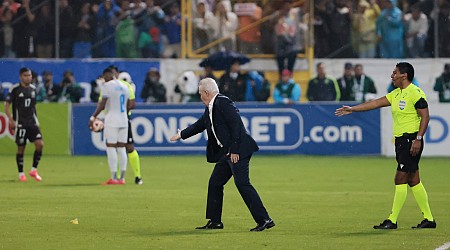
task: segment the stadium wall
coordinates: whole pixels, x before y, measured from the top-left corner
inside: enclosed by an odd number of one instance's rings
[[[75,60],[43,60],[29,59],[11,60],[3,59],[1,62],[0,81],[6,88],[18,80],[18,72],[21,67],[27,66],[38,72],[45,70],[53,71],[56,82],[60,81],[64,71],[70,69],[75,73],[75,77],[85,89],[86,96],[82,101],[88,101],[90,86],[89,82],[97,77],[105,67],[115,63],[120,69],[125,69],[132,74],[138,90],[142,87],[145,74],[150,67],[155,67],[160,69],[162,77],[161,81],[166,83],[169,95],[173,89],[176,77],[185,70],[200,70],[198,66],[199,60],[187,60],[166,59],[158,61],[150,60]],[[437,93],[433,91],[434,79],[442,73],[444,64],[449,63],[449,59],[411,59],[416,71],[416,75],[421,87],[427,95],[430,105],[431,116],[430,127],[425,138],[426,145],[424,156],[450,156],[450,137],[448,131],[450,121],[448,104],[438,104],[437,99]],[[84,118],[74,119],[66,104],[40,104],[38,108],[46,144],[45,151],[50,154],[99,154],[103,152],[97,148],[90,153],[77,151],[75,141],[71,142],[68,138],[92,138],[90,132],[74,135],[79,124],[81,130],[86,129]],[[352,150],[359,149],[359,144],[322,144],[315,149],[310,141],[306,142],[304,140],[311,140],[311,127],[302,132],[304,137],[301,141],[301,146],[291,152],[290,149],[276,150],[269,147],[275,145],[277,133],[269,135],[268,143],[264,145],[265,131],[281,125],[274,125],[257,127],[263,131],[254,132],[254,136],[262,134],[260,138],[261,152],[274,153],[327,154],[380,154],[390,156],[394,155],[391,119],[389,109],[382,109],[378,119],[378,138],[374,141],[380,141],[378,149],[362,152]],[[394,66],[399,60],[376,59],[376,60],[349,59],[315,60],[325,62],[328,74],[337,77],[341,75],[344,62],[360,63],[364,65],[364,70],[367,75],[373,78],[378,90],[378,96],[383,96],[390,81],[390,75]],[[313,126],[322,126],[323,131],[330,124],[343,121],[333,116],[333,105],[322,108],[328,112],[320,112],[323,105],[315,105],[301,104],[286,108],[292,108],[301,114],[304,121],[316,120],[322,122]],[[12,135],[5,127],[6,121],[3,113],[3,103],[0,108],[0,154],[15,152],[15,146],[12,139]],[[163,109],[171,109],[184,108],[188,106],[179,106],[156,105],[148,106],[142,105],[136,115],[140,112],[143,117],[136,120],[142,122],[149,121],[154,122],[158,120],[151,112],[167,112]],[[272,60],[257,59],[243,66],[243,70],[254,69],[276,72],[276,67]],[[281,107],[264,104],[250,104],[249,109],[262,109],[257,112],[271,112],[277,113]],[[298,138],[300,134],[295,126],[288,126],[284,132],[289,135],[298,134],[281,143],[284,146],[292,146],[288,140]],[[151,154],[164,154],[167,148],[153,149],[142,137],[141,151],[156,152]],[[177,150],[168,152],[175,153],[203,154],[204,142],[197,141],[195,150],[181,152]],[[297,70],[305,70],[306,63],[300,59],[296,65]],[[170,132],[154,130],[159,134],[154,134],[155,138],[163,138]],[[305,110],[314,110],[325,117],[319,117],[311,112],[305,114]],[[88,107],[93,110],[94,104],[84,104],[79,107]],[[250,122],[263,123],[257,119],[250,118]],[[180,117],[173,118],[177,122],[181,122],[180,118],[184,114],[180,113]],[[69,130],[69,117],[74,126]],[[256,113],[249,116],[263,116],[259,113]],[[271,121],[270,115],[262,118]],[[325,133],[332,133],[334,129],[329,129]],[[182,121],[192,120],[193,116]],[[194,109],[202,110],[201,106]],[[374,116],[365,118],[371,120]],[[169,98],[172,102],[177,99]],[[167,141],[167,145],[174,146]],[[304,93],[307,87],[303,86]],[[186,150],[186,145],[178,145],[184,147]],[[86,111],[88,115],[92,111]]]
[[[449,133],[450,117],[450,104],[430,103],[429,109],[430,111],[430,119],[429,126],[425,135],[424,138],[425,145],[423,155],[426,156],[450,156],[450,137]],[[381,119],[382,155],[389,156],[395,156],[395,150],[394,139],[392,129],[392,118],[390,108],[384,108],[381,112]]]
[[[0,63],[2,69],[0,72],[0,83],[5,87],[5,91],[10,86],[18,81],[18,72],[21,67],[28,67],[40,74],[45,70],[49,70],[53,72],[55,82],[59,83],[62,79],[63,72],[68,69],[74,72],[75,78],[85,90],[81,102],[90,102],[89,95],[91,91],[90,82],[102,73],[103,69],[112,64],[116,65],[120,70],[124,70],[130,73],[136,86],[137,100],[143,101],[139,96],[142,89],[146,73],[151,66],[160,69],[161,77],[161,81],[167,86],[168,101],[175,103],[179,100],[179,96],[174,93],[175,82],[177,78],[183,71],[190,70],[200,73],[201,69],[198,65],[201,60],[197,59],[170,59],[152,60],[138,59],[134,60],[114,59],[69,59],[65,60],[43,59],[3,59]],[[396,63],[403,59],[315,59],[314,64],[320,62],[325,62],[327,74],[336,78],[342,77],[344,64],[349,61],[354,64],[361,63],[364,67],[364,72],[373,79],[378,91],[378,96],[382,96],[386,94],[390,81],[390,75]],[[443,71],[444,63],[450,63],[450,58],[440,58],[436,59],[407,59],[415,66],[416,72],[416,78],[427,95],[430,102],[438,102],[438,95],[433,89],[435,78],[439,76]],[[242,66],[243,70],[261,70],[266,72],[274,86],[277,73],[277,67],[275,61],[270,59],[254,59],[249,63]],[[304,71],[308,71],[308,64],[306,60],[298,59],[295,68],[296,72],[300,70]],[[301,84],[303,96],[302,100],[304,101],[308,82],[303,79],[296,79]],[[218,78],[222,72],[216,72]]]
[[[70,155],[69,144],[69,117],[70,113],[69,104],[47,103],[42,103],[37,105],[37,109],[40,126],[44,141],[44,154],[49,155]],[[14,141],[14,132],[9,129],[7,116],[4,112],[4,104],[3,101],[0,105],[0,154],[15,155],[17,147]],[[34,145],[28,144],[26,149],[27,155],[32,157],[32,153],[34,152]]]

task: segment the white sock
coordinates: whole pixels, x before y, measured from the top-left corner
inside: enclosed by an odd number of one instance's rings
[[[25,172],[19,172],[19,177],[22,176],[26,175],[23,173]]]
[[[116,179],[116,175],[117,163],[118,159],[117,158],[117,151],[115,147],[107,147],[106,149],[108,161],[108,163],[110,170],[111,175],[111,179]]]
[[[126,148],[124,147],[118,147],[117,150],[117,152],[119,156],[119,162],[121,173],[121,177],[119,178],[123,179],[125,178],[125,174],[127,167],[127,163],[128,159],[127,157]]]
[[[37,171],[37,168],[33,167],[32,166],[31,171]]]

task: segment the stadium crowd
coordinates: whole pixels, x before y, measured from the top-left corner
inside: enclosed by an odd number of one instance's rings
[[[439,57],[450,57],[450,29],[449,21],[450,5],[449,0],[438,0],[436,9],[433,0],[319,0],[314,2],[314,17],[313,21],[315,41],[314,46],[315,56],[319,58],[350,58],[354,57],[375,58],[433,57],[435,52],[434,43],[437,36]],[[181,29],[180,0],[58,0],[60,12],[59,25],[60,42],[59,47],[59,57],[64,58],[143,58],[180,57]],[[293,55],[304,50],[308,25],[309,1],[267,0],[193,0],[192,9],[192,40],[194,50],[200,49],[199,53],[207,53],[216,50],[236,50],[246,54],[276,54],[278,59],[292,59]],[[55,28],[54,1],[46,0],[2,0],[0,10],[0,53],[3,57],[22,58],[32,57],[50,58],[55,56]],[[235,35],[236,31],[258,20],[270,16],[257,25]],[[201,48],[209,43],[224,37],[219,44],[211,48]],[[434,35],[436,22],[438,35]],[[401,49],[392,50],[392,46]]]

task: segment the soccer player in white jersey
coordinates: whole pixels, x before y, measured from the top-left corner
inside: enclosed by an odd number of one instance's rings
[[[118,184],[125,184],[125,174],[127,166],[127,156],[125,147],[127,142],[128,126],[128,118],[127,114],[130,109],[133,108],[129,99],[129,90],[127,86],[115,78],[112,70],[108,68],[103,71],[103,77],[105,82],[101,88],[102,92],[102,100],[99,102],[95,111],[90,118],[89,127],[92,130],[94,121],[101,111],[106,110],[104,132],[104,136],[106,140],[108,164],[111,172],[111,178],[103,184],[111,185]],[[117,163],[119,160],[120,172],[120,177],[117,177]]]

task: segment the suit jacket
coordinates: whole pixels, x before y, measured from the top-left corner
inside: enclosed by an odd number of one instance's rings
[[[219,146],[213,133],[209,115],[209,110],[207,106],[202,116],[194,123],[185,129],[181,131],[181,138],[185,139],[195,135],[201,133],[206,129],[208,134],[207,151],[207,161],[213,163],[217,162],[225,155],[229,153],[239,154],[241,159],[249,156],[253,153],[259,150],[259,149],[254,139],[249,135],[244,126],[240,116],[239,111],[231,100],[226,96],[219,94],[215,99],[213,105],[213,114],[212,118],[216,135],[223,147]]]

